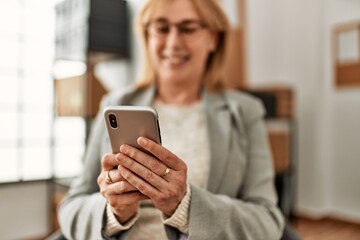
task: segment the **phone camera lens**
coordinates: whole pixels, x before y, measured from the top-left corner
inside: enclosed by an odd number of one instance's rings
[[[118,127],[116,117],[114,114],[109,114],[109,118],[111,127],[113,128],[117,128]]]

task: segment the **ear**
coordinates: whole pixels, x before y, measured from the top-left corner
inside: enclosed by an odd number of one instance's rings
[[[219,33],[210,33],[209,51],[210,52],[214,52],[216,50],[219,38]]]

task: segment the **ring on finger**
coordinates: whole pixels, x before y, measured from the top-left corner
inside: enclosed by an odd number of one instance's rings
[[[165,171],[162,175],[162,177],[166,176],[170,171],[171,170],[167,167]]]
[[[110,171],[111,170],[107,171],[106,176],[106,181],[108,184],[112,184],[113,182],[110,176]]]

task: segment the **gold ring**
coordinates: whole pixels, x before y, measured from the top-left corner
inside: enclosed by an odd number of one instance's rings
[[[167,175],[170,171],[169,167],[168,169],[167,167],[165,171],[162,175],[163,177]]]
[[[106,178],[106,182],[110,184],[113,183],[113,182],[110,176],[110,171],[111,170],[107,171]]]

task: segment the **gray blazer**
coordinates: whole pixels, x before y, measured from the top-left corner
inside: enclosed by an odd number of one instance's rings
[[[284,225],[284,219],[276,205],[277,199],[273,183],[274,175],[266,130],[263,122],[264,110],[259,101],[243,93],[236,91],[225,91],[220,94],[216,94],[204,91],[203,96],[205,101],[211,160],[210,172],[206,188],[202,189],[191,184],[191,194],[189,220],[189,234],[188,239],[203,240],[268,239],[280,239]],[[103,233],[106,201],[101,195],[97,183],[97,178],[101,170],[101,158],[104,153],[110,152],[110,147],[105,128],[102,111],[100,111],[94,122],[86,152],[83,173],[73,182],[68,194],[59,209],[59,219],[62,231],[67,239],[99,239],[106,238]],[[113,93],[103,100],[102,109],[108,105],[150,105],[154,98],[156,88],[152,87],[147,89],[137,90],[133,88],[120,92]],[[180,234],[177,229],[164,225],[169,239],[180,239]],[[110,239],[125,239],[128,233],[124,232],[119,235]]]

